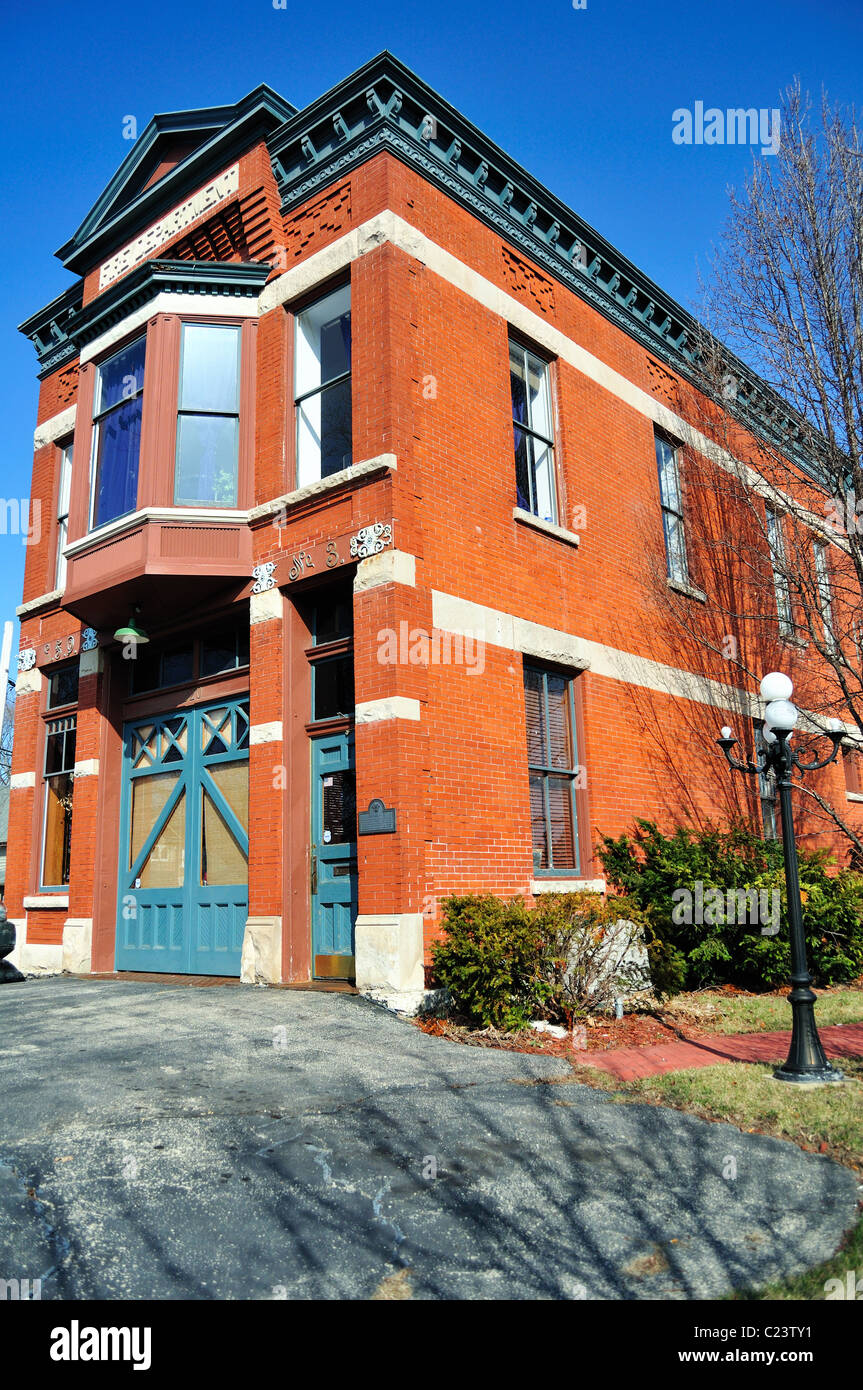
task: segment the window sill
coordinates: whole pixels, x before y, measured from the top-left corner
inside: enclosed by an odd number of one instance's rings
[[[863,803],[863,793],[851,792],[846,791],[846,800],[855,803]]]
[[[28,911],[37,910],[46,910],[69,909],[69,894],[52,894],[47,892],[23,898],[23,908]]]
[[[666,582],[669,589],[682,595],[693,599],[701,603],[707,603],[707,596],[705,592],[694,586],[669,578]]]
[[[513,508],[513,517],[516,522],[534,529],[574,547],[578,547],[580,543],[580,537],[575,533],[569,531],[555,524],[542,519],[518,507]]]
[[[807,640],[794,635],[780,632],[780,639],[785,645],[794,647],[799,650],[805,650],[809,645]]]
[[[362,480],[367,476],[380,471],[392,471],[397,469],[397,455],[386,453],[354,464],[347,468],[322,479],[315,480],[289,493],[254,508],[247,514],[251,523],[270,518],[320,494],[326,494],[338,488],[348,486]]]
[[[604,893],[608,890],[605,878],[592,879],[572,877],[572,878],[541,877],[532,879],[530,883],[530,891],[532,895],[553,892],[582,892],[587,891],[599,893]]]

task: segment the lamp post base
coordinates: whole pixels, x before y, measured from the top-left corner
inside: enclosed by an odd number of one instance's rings
[[[773,1074],[775,1080],[805,1085],[819,1085],[840,1083],[845,1081],[845,1074],[828,1063],[823,1067],[801,1072],[790,1071],[783,1067],[777,1069]]]

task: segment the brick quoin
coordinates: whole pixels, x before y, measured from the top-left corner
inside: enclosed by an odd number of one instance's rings
[[[28,947],[61,948],[67,921],[92,923],[92,970],[113,971],[117,926],[124,723],[140,711],[171,712],[167,693],[135,705],[113,629],[136,601],[154,641],[174,644],[199,637],[213,620],[250,622],[250,670],[176,690],[177,709],[247,693],[252,729],[249,753],[249,961],[274,932],[268,979],[301,982],[312,976],[310,862],[313,635],[306,615],[333,583],[352,585],[356,797],[361,811],[375,798],[397,811],[396,833],[359,836],[355,845],[357,934],[391,918],[404,935],[418,919],[426,958],[448,893],[531,894],[534,878],[523,663],[544,660],[576,680],[582,794],[579,866],[568,887],[601,879],[595,844],[647,816],[665,826],[761,816],[755,788],[731,779],[714,740],[730,712],[661,688],[636,659],[733,685],[727,663],[709,659],[663,619],[652,573],[665,565],[651,402],[695,424],[706,405],[667,351],[599,311],[539,251],[479,215],[476,174],[469,198],[430,173],[424,156],[399,158],[373,142],[329,163],[325,135],[310,123],[307,147],[280,144],[288,125],[272,93],[258,127],[241,125],[218,172],[159,140],[129,168],[129,198],[113,229],[94,219],[63,250],[76,281],[68,295],[24,324],[41,357],[31,498],[41,508],[41,527],[26,551],[21,643],[36,650],[36,666],[19,677],[10,820],[7,903]],[[181,319],[248,320],[240,279],[214,303],[206,274],[261,270],[244,355],[241,419],[249,470],[237,517],[175,516],[172,486]],[[298,494],[293,373],[297,314],[315,298],[350,283],[352,463],[378,462]],[[135,518],[92,542],[105,583],[94,582],[86,548],[94,367],[119,344],[148,333],[140,483],[165,515]],[[77,760],[96,770],[75,780],[68,908],[23,906],[39,895],[48,683],[70,641],[77,657],[90,627],[99,641],[82,671],[77,712]],[[517,519],[508,344],[512,336],[549,361],[559,522],[574,542]],[[181,226],[149,255],[185,271],[182,304],[140,296],[99,319],[144,273],[135,265],[100,290],[103,263],[237,164],[238,191]],[[388,634],[453,638],[435,624],[454,599],[489,616],[475,662],[387,660]],[[60,447],[74,430],[76,517],[65,594],[55,595]],[[842,767],[832,765],[812,783],[860,829],[863,819],[847,801]],[[622,679],[590,656],[574,665],[565,652],[572,638],[627,656]],[[807,843],[841,850],[841,839],[802,801],[797,830]],[[349,541],[377,522],[392,528],[381,554],[358,564]],[[687,515],[710,509],[686,468],[690,445],[681,452]],[[547,346],[550,332],[597,363],[584,371]],[[809,682],[805,654],[776,644],[776,660]],[[755,457],[757,440],[731,421],[731,435]],[[692,574],[712,585],[693,545]],[[383,68],[368,89],[387,91]]]

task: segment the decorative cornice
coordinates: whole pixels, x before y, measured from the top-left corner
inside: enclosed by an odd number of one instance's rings
[[[704,390],[699,354],[704,342],[713,342],[706,330],[685,310],[582,219],[391,54],[384,52],[287,122],[269,138],[268,146],[285,214],[385,149],[457,200],[484,223],[687,380]],[[719,343],[714,343],[735,388],[722,404],[748,428],[782,450],[810,472],[814,464],[803,443],[813,441],[804,421],[765,383]]]
[[[161,293],[221,295],[236,297],[257,298],[271,271],[270,265],[256,262],[219,262],[152,259],[135,268],[83,307],[74,308],[58,299],[19,327],[34,343],[40,363],[40,377],[56,370],[59,364],[54,346],[62,334],[64,360],[78,355],[82,348]],[[60,310],[46,318],[56,305],[61,305]]]

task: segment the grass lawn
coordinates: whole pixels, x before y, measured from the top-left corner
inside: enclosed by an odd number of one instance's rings
[[[842,1086],[807,1089],[773,1081],[771,1067],[753,1064],[726,1064],[624,1082],[589,1068],[577,1068],[577,1079],[614,1094],[621,1101],[641,1101],[679,1108],[707,1119],[728,1121],[744,1131],[765,1133],[826,1154],[856,1170],[863,1183],[863,1061],[843,1060],[840,1065],[848,1080]],[[847,1269],[863,1269],[863,1221],[850,1234],[840,1252],[823,1265],[794,1278],[755,1292],[739,1291],[729,1297],[754,1300],[786,1299],[799,1300],[824,1299],[824,1281],[835,1276],[844,1280]],[[725,1031],[745,1031],[740,1027]]]
[[[787,1000],[787,989],[778,994],[748,994],[711,990],[675,996],[662,1007],[661,1012],[668,1021],[677,1023],[685,1029],[687,1021],[695,1022],[699,1028],[719,1034],[789,1030],[791,1026],[791,1010]],[[863,1022],[863,989],[855,986],[841,986],[819,992],[815,1012],[819,1027],[834,1024]]]

